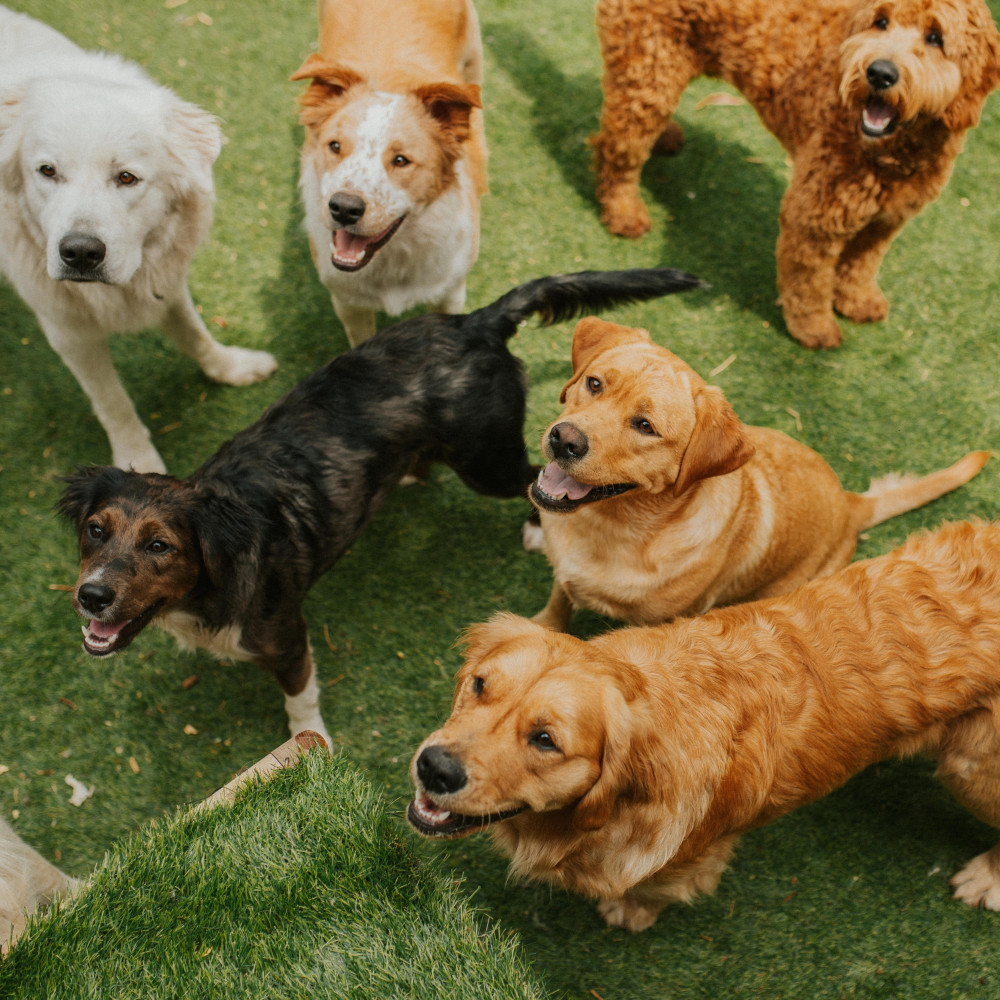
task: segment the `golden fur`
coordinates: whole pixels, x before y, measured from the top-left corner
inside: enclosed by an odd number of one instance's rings
[[[832,347],[842,340],[833,309],[854,323],[885,319],[889,306],[875,281],[881,260],[900,228],[943,190],[967,130],[977,123],[983,101],[1000,80],[1000,37],[982,0],[821,0],[807,5],[795,0],[599,0],[596,20],[604,57],[604,103],[600,131],[593,141],[602,219],[612,233],[638,238],[651,222],[639,194],[639,174],[652,149],[675,152],[683,142],[683,131],[670,117],[690,80],[702,74],[725,79],[738,88],[793,158],[793,174],[781,207],[777,258],[779,290],[788,331],[807,347]]]
[[[535,620],[559,630],[567,628],[573,606],[589,608],[633,624],[657,624],[677,616],[703,613],[714,606],[779,594],[847,565],[854,553],[859,531],[925,503],[964,483],[982,468],[990,453],[972,452],[950,468],[921,478],[889,477],[875,482],[867,494],[845,492],[832,469],[817,453],[779,431],[741,424],[718,388],[708,385],[678,357],[652,342],[647,332],[588,318],[579,323],[573,336],[573,375],[561,394],[566,409],[543,435],[542,448],[550,462],[531,489],[530,496],[540,512],[543,548],[555,572],[552,596]],[[634,484],[627,492],[595,500],[603,488]],[[563,490],[586,494],[579,502],[558,497]]]
[[[938,776],[964,806],[992,826],[1000,826],[1000,525],[964,522],[915,536],[891,554],[855,564],[787,595],[664,626],[616,630],[586,642],[506,614],[469,630],[451,716],[417,751],[411,769],[417,793],[408,814],[414,828],[428,836],[458,836],[481,829],[494,819],[494,842],[511,858],[512,872],[596,897],[607,923],[639,931],[651,925],[664,905],[714,890],[738,836],[828,793],[874,762],[921,752],[937,758]],[[952,880],[956,897],[971,905],[1000,911],[1000,844],[967,864]]]

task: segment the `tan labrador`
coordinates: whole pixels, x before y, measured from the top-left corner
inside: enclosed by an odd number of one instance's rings
[[[860,531],[936,498],[970,480],[989,459],[989,451],[971,452],[950,468],[920,478],[891,476],[875,481],[865,495],[844,491],[835,473],[819,454],[777,430],[743,425],[717,387],[710,386],[676,355],[652,342],[647,332],[586,318],[575,329],[572,350],[573,376],[562,391],[563,413],[544,433],[542,447],[549,461],[529,493],[540,513],[542,540],[526,538],[526,548],[542,547],[554,570],[554,587],[548,603],[534,620],[565,631],[574,607],[584,607],[633,624],[656,624],[676,617],[700,614],[715,606],[785,593],[811,579],[830,574],[851,561]]]

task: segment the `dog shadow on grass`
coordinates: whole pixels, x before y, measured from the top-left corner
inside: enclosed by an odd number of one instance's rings
[[[743,143],[720,132],[727,125],[723,116],[737,109],[724,108],[700,121],[692,117],[690,96],[682,101],[678,118],[685,130],[686,144],[677,156],[652,156],[643,171],[643,193],[656,217],[666,215],[666,222],[656,219],[653,225],[663,227],[661,264],[683,267],[707,279],[715,290],[779,327],[783,326],[777,301],[774,249],[778,234],[778,212],[787,181]],[[599,73],[569,76],[553,61],[535,36],[520,29],[493,23],[484,28],[484,37],[491,54],[530,101],[531,138],[544,148],[571,188],[599,215],[587,138],[597,130],[602,100]],[[765,142],[772,142],[747,104],[736,113],[752,116]]]

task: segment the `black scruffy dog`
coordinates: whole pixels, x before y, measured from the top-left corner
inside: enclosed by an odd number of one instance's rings
[[[185,480],[106,467],[83,467],[67,479],[60,511],[78,525],[82,567],[74,592],[74,607],[85,619],[84,650],[99,657],[123,650],[148,623],[166,628],[183,646],[207,648],[217,655],[252,661],[273,673],[284,690],[291,732],[312,729],[326,736],[301,606],[309,587],[341,557],[389,492],[411,468],[431,460],[446,463],[476,492],[502,497],[522,496],[535,477],[522,440],[527,391],[521,365],[505,346],[521,321],[536,314],[547,324],[621,303],[643,300],[702,285],[698,278],[672,268],[548,276],[519,286],[489,306],[467,315],[425,315],[389,327],[306,378]]]

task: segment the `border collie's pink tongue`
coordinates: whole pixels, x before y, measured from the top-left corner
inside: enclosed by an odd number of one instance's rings
[[[553,498],[565,497],[571,500],[579,500],[586,496],[593,487],[579,482],[564,472],[555,462],[551,462],[540,472],[537,483],[540,489]]]
[[[357,267],[363,260],[371,243],[375,242],[383,233],[375,237],[367,237],[352,233],[344,229],[336,229],[333,234],[333,241],[332,245],[334,262],[343,266],[352,267]]]

